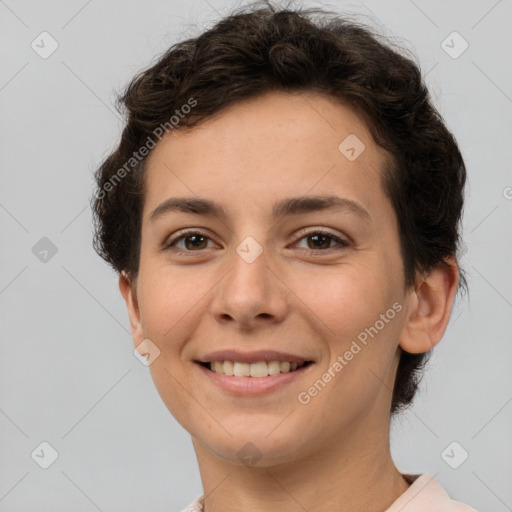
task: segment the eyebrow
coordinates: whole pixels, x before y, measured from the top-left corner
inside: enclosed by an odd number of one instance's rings
[[[358,203],[349,199],[331,195],[324,196],[311,196],[293,197],[282,200],[274,204],[272,210],[272,215],[275,220],[279,220],[290,215],[296,215],[330,209],[336,210],[347,211],[355,214],[364,220],[369,221],[371,217],[368,211]],[[155,208],[149,218],[150,222],[154,222],[159,218],[171,212],[182,212],[219,218],[225,220],[228,218],[226,210],[219,204],[214,201],[206,199],[194,197],[179,197],[167,199]]]

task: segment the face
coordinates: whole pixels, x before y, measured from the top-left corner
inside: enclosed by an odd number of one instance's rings
[[[358,432],[388,423],[391,394],[410,297],[405,290],[396,216],[381,184],[387,155],[373,141],[363,120],[353,111],[330,97],[314,94],[273,93],[235,105],[191,130],[175,131],[157,145],[148,158],[141,238],[140,266],[137,281],[123,290],[129,309],[135,346],[148,338],[160,352],[150,366],[151,376],[167,408],[193,437],[195,448],[239,464],[245,450],[255,450],[265,466],[315,453]],[[237,375],[216,373],[234,369]]]

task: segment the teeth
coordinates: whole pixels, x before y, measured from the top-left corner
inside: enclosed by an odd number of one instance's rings
[[[212,368],[212,370],[222,374],[223,373],[228,376],[233,376],[234,365],[232,361],[224,361],[224,363],[220,363],[219,361],[219,368],[220,369],[216,370]],[[222,364],[222,369],[221,367]]]
[[[296,362],[282,362],[275,360],[267,362],[263,361],[253,363],[235,362],[228,360],[224,361],[215,361],[210,363],[210,369],[216,373],[229,376],[244,377],[251,377],[258,378],[265,377],[269,375],[277,375],[281,373],[287,373],[295,370],[303,366],[304,363],[299,364]]]
[[[253,377],[266,377],[268,374],[268,367],[266,363],[264,362],[256,362],[258,363],[254,363],[250,364],[250,376]]]
[[[268,374],[271,375],[276,375],[280,373],[281,371],[280,366],[280,362],[278,361],[270,361],[267,366],[268,366]]]
[[[234,368],[233,370],[234,376],[239,377],[246,377],[250,376],[250,368],[251,364],[247,363],[234,362]]]

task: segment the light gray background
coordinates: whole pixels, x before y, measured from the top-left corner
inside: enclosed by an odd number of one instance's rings
[[[162,404],[147,369],[134,357],[127,316],[115,276],[92,250],[91,212],[88,206],[94,169],[116,142],[122,125],[113,107],[113,93],[175,41],[197,34],[239,3],[224,0],[162,1],[57,1],[0,0],[1,53],[0,92],[1,189],[0,194],[1,249],[0,254],[1,357],[0,362],[0,511],[83,512],[178,511],[202,491],[191,440]],[[392,426],[392,452],[401,471],[434,474],[452,496],[483,511],[512,511],[512,349],[511,196],[510,148],[512,137],[511,1],[369,0],[365,2],[305,3],[357,14],[415,52],[425,73],[435,102],[459,142],[468,167],[469,183],[464,228],[467,251],[462,262],[468,273],[471,299],[458,302],[445,338],[436,350],[415,406]],[[49,32],[60,46],[49,58],[43,59],[30,46],[43,30]],[[47,469],[42,469],[30,455],[45,440],[58,451],[58,459]],[[470,454],[458,469],[452,469],[440,455],[453,440]],[[455,30],[470,44],[457,60],[449,56],[440,45]],[[48,237],[59,251],[44,263],[31,250],[42,237]],[[461,457],[461,448],[457,447],[452,456]]]

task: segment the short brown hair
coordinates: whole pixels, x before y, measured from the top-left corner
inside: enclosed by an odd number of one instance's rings
[[[460,242],[459,233],[466,173],[464,162],[455,140],[432,103],[418,66],[367,27],[320,9],[290,10],[256,4],[232,13],[199,36],[175,44],[148,69],[138,74],[118,99],[119,110],[127,111],[126,123],[118,146],[103,162],[95,174],[97,187],[92,203],[95,225],[94,249],[118,272],[125,271],[131,279],[136,278],[139,266],[142,212],[144,197],[144,170],[147,157],[134,159],[134,154],[154,138],[160,127],[169,125],[169,119],[193,98],[195,107],[179,118],[177,129],[191,128],[230,105],[274,90],[294,92],[315,91],[337,98],[364,117],[376,143],[388,151],[393,165],[383,173],[383,186],[397,215],[406,287],[415,285],[415,271],[429,271],[450,256],[457,257]],[[411,354],[402,350],[393,391],[391,412],[395,413],[411,403],[430,353]],[[459,282],[465,287],[463,273]]]

